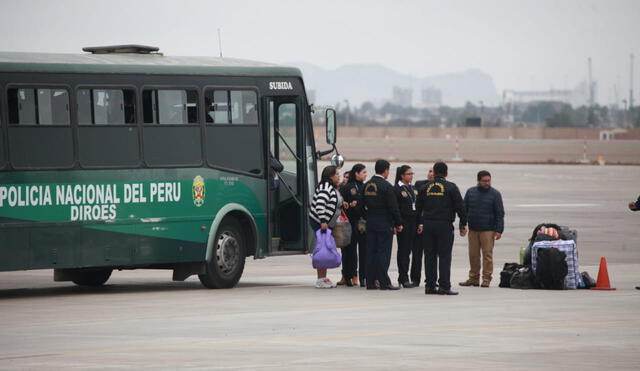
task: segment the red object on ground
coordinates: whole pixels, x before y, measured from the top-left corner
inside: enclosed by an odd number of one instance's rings
[[[591,288],[593,290],[617,290],[611,287],[608,273],[607,265],[605,257],[601,257],[598,276],[596,286]]]

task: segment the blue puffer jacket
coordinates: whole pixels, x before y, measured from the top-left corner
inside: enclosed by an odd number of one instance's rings
[[[502,199],[500,192],[493,188],[485,190],[478,186],[475,186],[468,189],[464,198],[464,202],[468,218],[469,229],[477,231],[495,231],[502,234],[504,228],[504,216],[505,214]]]

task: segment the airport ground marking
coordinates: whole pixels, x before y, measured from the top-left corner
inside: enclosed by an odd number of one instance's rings
[[[161,345],[135,346],[86,350],[61,352],[55,356],[68,356],[101,353],[122,353],[154,350],[158,351],[163,350],[167,351],[185,349],[225,347],[229,346],[286,343],[298,344],[304,342],[365,338],[436,333],[455,333],[506,330],[537,329],[587,327],[621,325],[640,324],[640,319],[636,320],[595,321],[573,322],[561,322],[549,324],[502,325],[498,326],[464,327],[458,328],[454,327],[393,331],[354,333],[320,336],[296,337],[289,337],[258,339],[252,339],[210,343],[196,342],[182,343]]]
[[[534,208],[538,207],[542,208],[561,207],[595,207],[600,206],[600,204],[590,203],[557,203],[555,204],[549,203],[545,204],[519,204],[515,205],[516,207],[529,208]]]

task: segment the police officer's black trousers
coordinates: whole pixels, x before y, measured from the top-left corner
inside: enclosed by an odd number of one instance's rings
[[[436,281],[439,272],[439,278],[438,282],[440,290],[448,290],[451,288],[450,275],[451,262],[453,242],[454,240],[453,226],[451,222],[443,221],[433,221],[425,221],[423,234],[425,255],[426,285],[427,288],[435,288]]]
[[[358,251],[359,265],[359,269],[358,273],[360,282],[365,282],[366,278],[367,264],[367,241],[366,232],[362,234],[358,233]]]
[[[416,234],[416,224],[415,217],[403,216],[404,223],[403,224],[403,231],[397,234],[397,240],[398,246],[397,255],[398,277],[398,282],[403,283],[409,281],[408,270],[409,272],[410,258]]]
[[[358,273],[358,253],[360,256],[360,280],[365,279],[366,265],[366,240],[366,234],[359,231],[357,227],[357,222],[355,223],[351,223],[352,230],[351,241],[347,247],[342,248],[342,276],[346,279],[354,278]]]
[[[390,264],[391,256],[393,234],[390,225],[377,225],[378,223],[372,223],[371,218],[367,220],[367,255],[366,276],[367,286],[370,287],[374,285],[375,280],[378,280],[381,286],[389,286],[391,282],[387,272]]]
[[[416,234],[413,245],[411,255],[411,270],[410,274],[411,282],[417,285],[421,285],[421,279],[422,263],[424,247],[422,234]]]

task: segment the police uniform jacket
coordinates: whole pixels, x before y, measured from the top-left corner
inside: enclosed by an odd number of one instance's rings
[[[412,185],[403,185],[397,184],[394,186],[394,190],[402,219],[406,222],[413,221],[417,221],[417,211],[416,204],[418,192]]]
[[[347,216],[351,222],[357,222],[361,218],[365,218],[364,198],[363,196],[364,188],[364,183],[359,181],[355,180],[348,183],[340,188],[340,192],[342,196],[344,201],[350,204],[354,201],[357,201],[357,205],[354,207],[350,206],[347,210]]]
[[[458,188],[455,184],[437,176],[435,179],[427,183],[425,187],[419,192],[417,202],[417,208],[419,224],[423,224],[429,221],[444,221],[453,223],[456,213],[460,219],[460,225],[465,226],[467,222],[467,216],[462,197]]]
[[[402,218],[401,218],[395,193],[390,183],[380,176],[376,175],[371,178],[364,186],[364,202],[366,209],[366,213],[368,220],[372,217],[384,217],[389,219],[389,222],[396,226],[402,225]]]
[[[424,187],[429,183],[429,180],[422,180],[415,182],[414,188],[419,192],[421,192]]]

